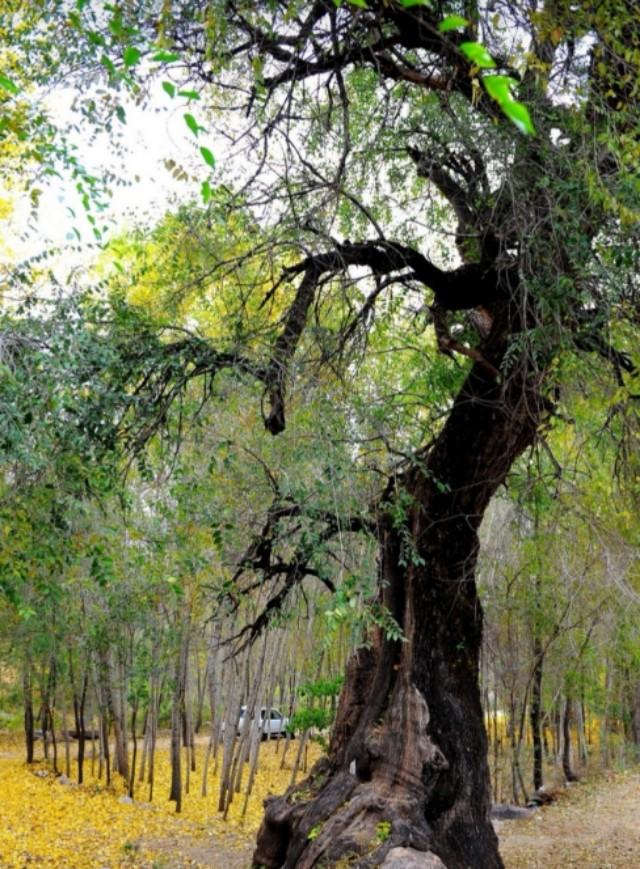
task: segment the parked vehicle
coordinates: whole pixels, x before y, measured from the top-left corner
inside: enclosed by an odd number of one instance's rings
[[[289,719],[283,715],[278,709],[273,707],[269,711],[266,707],[262,707],[259,711],[259,723],[263,739],[286,737],[288,731]],[[240,734],[248,721],[247,706],[241,706],[237,729],[238,734]]]

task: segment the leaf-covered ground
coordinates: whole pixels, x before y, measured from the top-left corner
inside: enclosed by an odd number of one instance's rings
[[[158,766],[153,805],[146,802],[146,786],[141,786],[135,804],[121,802],[122,788],[108,790],[93,778],[83,787],[61,783],[42,762],[30,768],[23,763],[20,746],[0,745],[0,868],[5,869],[27,869],[32,866],[59,869],[178,869],[193,867],[213,869],[246,869],[250,862],[254,837],[262,815],[262,799],[269,793],[280,793],[287,787],[295,751],[290,751],[285,768],[280,770],[282,746],[274,742],[263,745],[261,767],[243,818],[243,796],[238,794],[225,823],[216,810],[217,778],[210,776],[208,798],[200,798],[201,768],[191,779],[191,794],[186,796],[183,813],[178,817],[166,797],[170,786],[166,749]],[[557,802],[536,812],[530,820],[501,823],[498,831],[507,869],[564,869],[569,866],[584,869],[633,869],[640,866],[640,769],[580,784],[561,796]]]
[[[529,820],[505,822],[498,826],[501,849],[507,869],[564,869],[569,866],[584,869],[637,869],[640,865],[640,771],[636,769],[588,782],[583,782],[571,788],[555,803],[538,811]]]
[[[43,762],[29,767],[23,762],[20,746],[0,746],[0,868],[5,869],[24,869],[34,866],[50,869],[178,869],[182,867],[220,867],[224,869],[239,869],[248,865],[253,847],[253,840],[262,816],[262,801],[268,793],[282,793],[288,786],[297,743],[289,751],[285,768],[280,769],[283,746],[271,741],[262,746],[260,767],[246,813],[242,815],[244,795],[238,793],[225,822],[217,811],[218,779],[213,774],[209,777],[207,798],[201,798],[201,755],[198,759],[198,771],[191,775],[191,793],[185,796],[182,814],[178,816],[166,798],[169,792],[169,768],[165,748],[157,768],[153,804],[147,803],[147,786],[139,784],[134,805],[122,801],[123,787],[108,788],[90,776],[91,761],[86,762],[86,785],[63,784]],[[309,761],[319,750],[311,746]]]

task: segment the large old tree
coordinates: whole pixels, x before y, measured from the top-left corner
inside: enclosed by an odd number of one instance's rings
[[[475,584],[479,526],[490,500],[524,450],[535,445],[545,422],[558,412],[561,360],[580,353],[607,361],[622,390],[634,367],[624,351],[624,319],[636,317],[634,285],[618,281],[618,269],[632,257],[637,198],[638,118],[636,114],[640,37],[631,2],[429,2],[425,0],[271,0],[170,2],[132,12],[123,4],[116,29],[129,41],[124,63],[134,68],[153,34],[173,54],[159,55],[176,87],[195,88],[229,143],[229,215],[235,204],[260,225],[261,287],[278,323],[268,343],[243,350],[241,341],[197,361],[190,374],[237,366],[263,384],[265,425],[275,436],[285,428],[287,402],[302,359],[358,372],[352,352],[381,311],[402,309],[407,329],[431,346],[415,324],[429,322],[437,348],[467,373],[419,448],[391,480],[371,509],[379,546],[379,597],[403,631],[400,640],[379,629],[349,663],[328,757],[295,792],[268,802],[254,860],[269,868],[380,864],[397,845],[435,854],[450,869],[500,867],[497,839],[490,823],[486,739],[477,681],[483,616]],[[289,564],[285,591],[273,600],[274,611],[305,570]],[[269,538],[254,565],[273,576]],[[233,274],[234,263],[221,263],[219,273]]]
[[[293,794],[269,801],[255,856],[256,863],[272,867],[331,866],[350,854],[363,866],[380,864],[394,845],[434,852],[448,868],[501,866],[496,837],[490,824],[486,740],[477,681],[483,618],[474,580],[480,523],[492,495],[557,406],[554,369],[559,355],[583,350],[608,358],[622,383],[630,361],[611,344],[611,317],[633,312],[633,298],[611,280],[633,196],[625,165],[625,150],[637,153],[632,102],[637,93],[638,30],[623,3],[579,9],[568,3],[530,4],[320,3],[233,4],[182,10],[170,27],[174,43],[189,54],[192,76],[212,83],[230,111],[235,103],[250,115],[249,138],[257,154],[256,173],[247,184],[248,198],[256,200],[271,186],[278,230],[304,254],[287,269],[286,279],[296,287],[266,369],[267,427],[276,435],[285,425],[287,383],[315,311],[340,275],[344,294],[352,293],[353,321],[364,325],[388,295],[427,305],[440,351],[471,360],[468,373],[443,422],[380,499],[374,513],[380,545],[380,597],[404,631],[404,643],[378,634],[350,662],[327,760]],[[444,201],[448,210],[449,250],[435,249]],[[254,83],[248,100],[223,91],[245,81],[252,70]],[[372,277],[367,296],[358,302],[351,282],[366,273]],[[535,134],[510,92],[516,87],[532,118]],[[389,838],[376,838],[379,823],[391,822]],[[219,27],[222,50],[208,35]],[[611,14],[619,26],[608,31]]]

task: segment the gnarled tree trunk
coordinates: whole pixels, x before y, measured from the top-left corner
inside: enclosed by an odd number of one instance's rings
[[[477,364],[471,372],[439,437],[381,504],[379,524],[382,599],[404,629],[404,642],[390,641],[379,632],[370,647],[357,650],[349,664],[328,759],[319,762],[308,779],[281,797],[267,799],[265,816],[254,857],[255,864],[292,869],[335,864],[339,858],[352,853],[360,867],[380,865],[395,846],[433,853],[450,869],[491,869],[502,865],[489,815],[490,799],[486,737],[477,679],[483,620],[474,577],[478,548],[478,528],[490,499],[518,455],[534,438],[542,407],[534,387],[517,377],[500,387]],[[398,507],[408,504],[405,516]]]

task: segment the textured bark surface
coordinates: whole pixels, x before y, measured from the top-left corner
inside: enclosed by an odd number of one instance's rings
[[[383,865],[391,851],[401,847],[436,855],[448,869],[492,869],[503,866],[491,822],[487,745],[478,685],[478,669],[483,617],[473,577],[478,553],[478,527],[490,499],[517,456],[533,440],[541,412],[534,392],[517,383],[499,386],[478,364],[471,372],[437,441],[392,489],[379,508],[381,598],[403,628],[405,641],[392,642],[377,634],[370,647],[356,651],[349,664],[328,757],[318,764],[308,779],[281,797],[268,799],[253,863],[289,869],[340,865],[340,859],[360,868]],[[408,508],[402,521],[389,505],[399,494]]]

